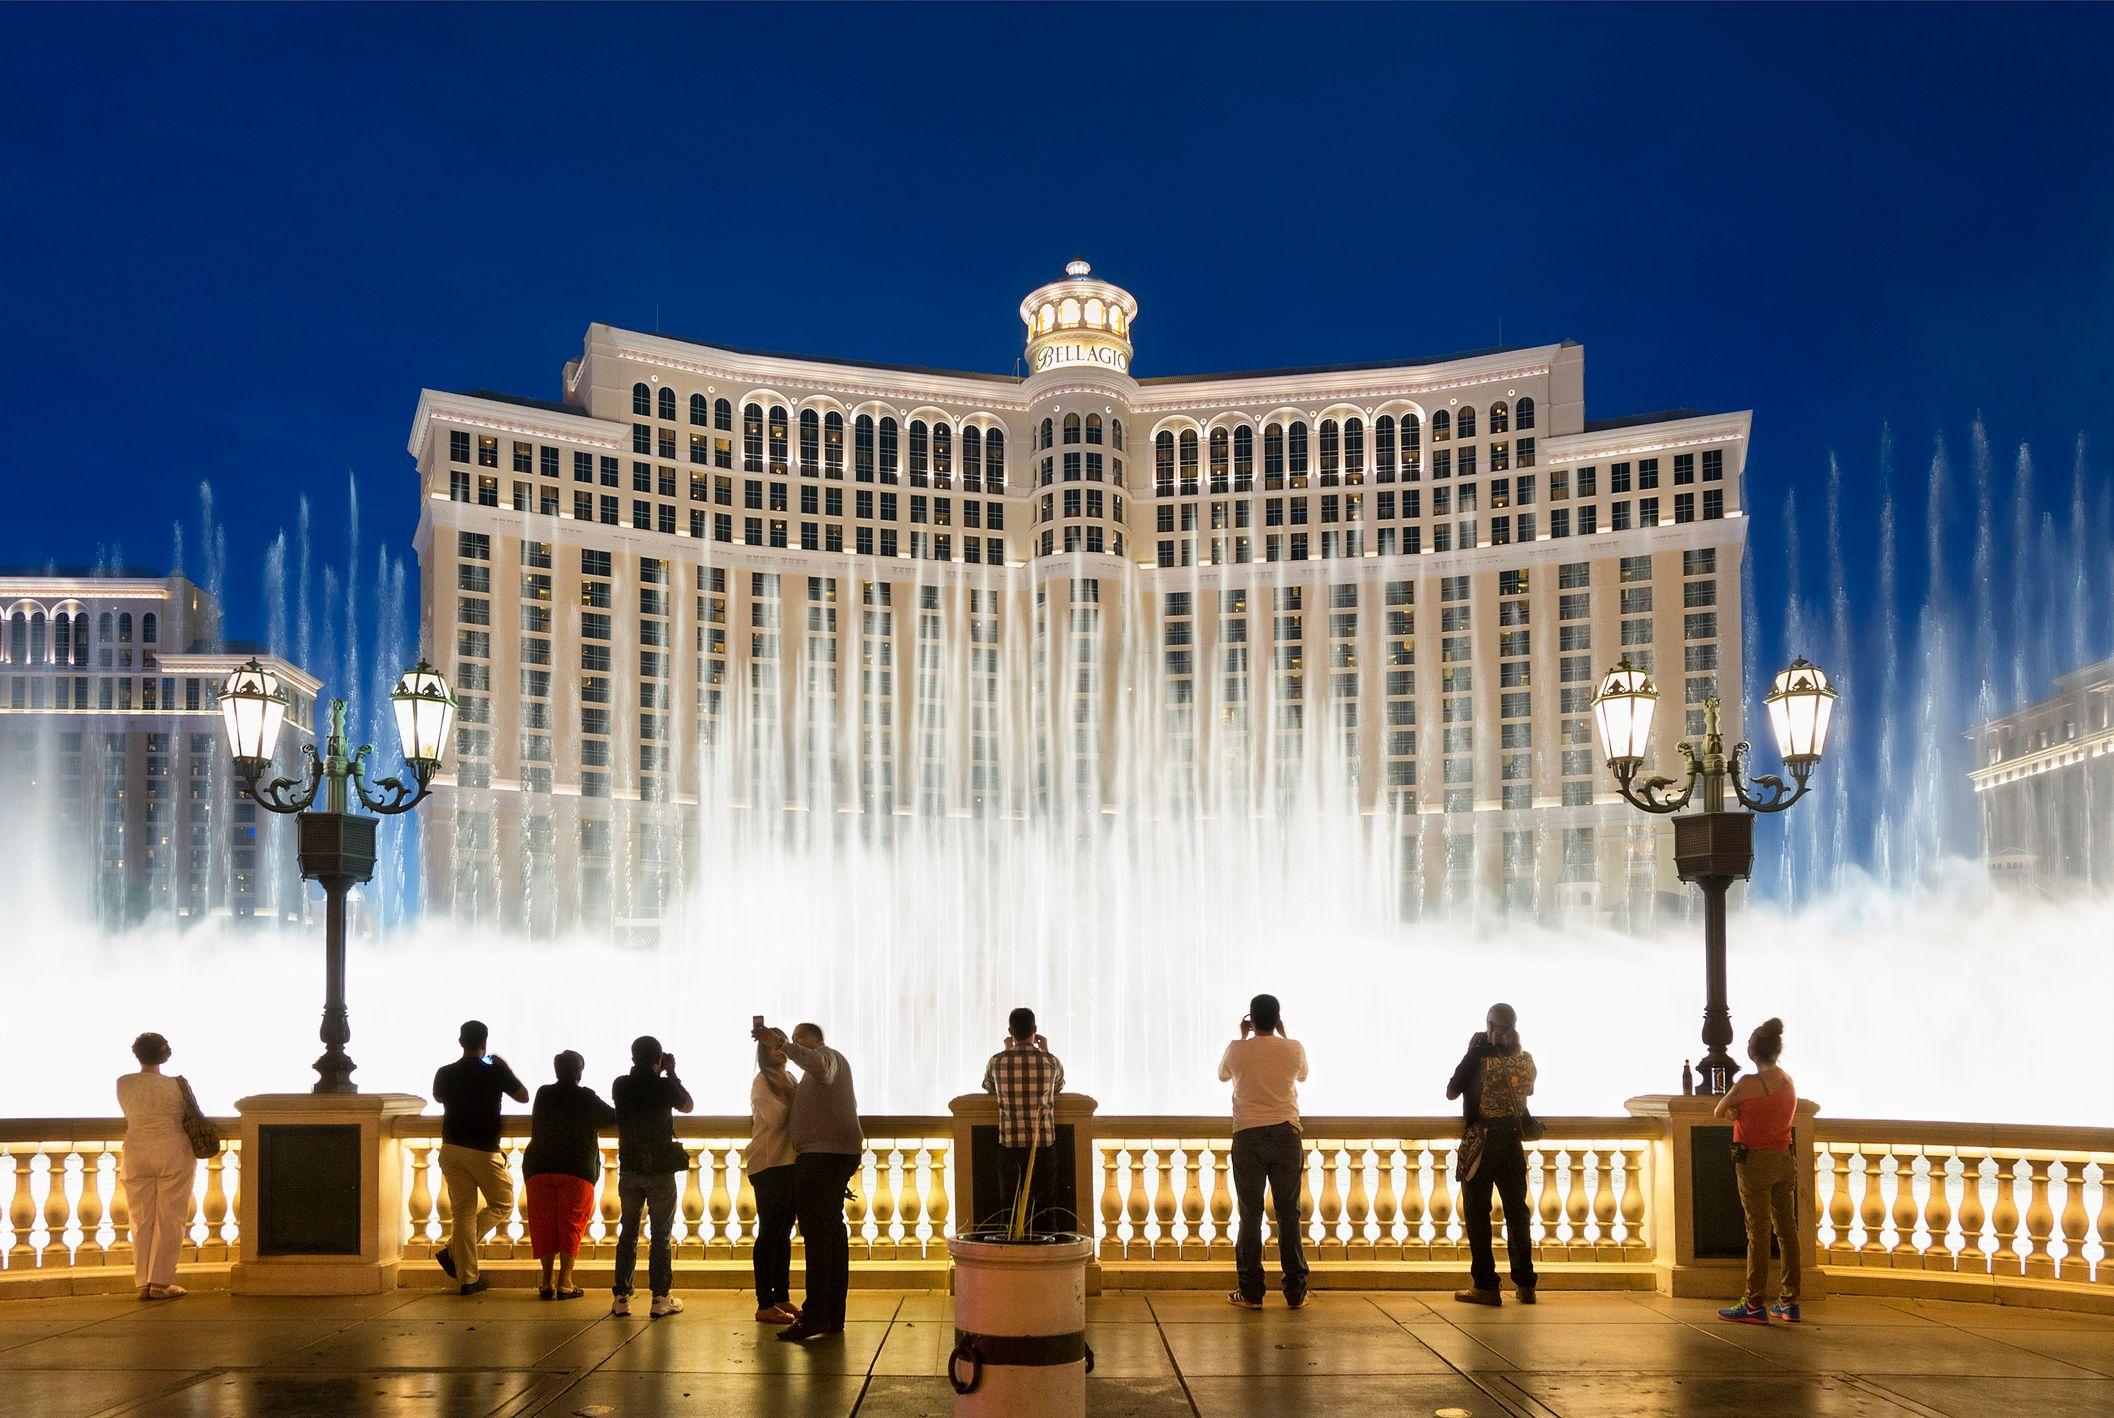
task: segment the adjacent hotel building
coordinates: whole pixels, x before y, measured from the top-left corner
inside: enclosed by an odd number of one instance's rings
[[[1977,756],[1970,776],[1981,810],[1986,858],[1994,876],[2008,884],[2038,892],[2059,893],[2114,883],[2114,734],[2114,657],[2058,677],[2056,694],[1975,726],[1969,732]]]
[[[1346,802],[1401,839],[1403,910],[1473,901],[1628,918],[1670,883],[1654,824],[1614,799],[1589,723],[1595,682],[1623,654],[1656,674],[1664,761],[1716,694],[1740,730],[1740,581],[1748,412],[1588,419],[1583,348],[1574,342],[1376,364],[1139,377],[1134,297],[1077,262],[1022,300],[1023,374],[956,372],[741,350],[593,324],[552,401],[481,391],[422,390],[409,435],[423,502],[419,530],[425,648],[462,692],[454,781],[425,814],[430,904],[535,927],[652,921],[681,882],[699,811],[833,811],[871,832],[912,819],[1275,811],[1291,800]]]
[[[291,700],[280,747],[281,770],[292,774],[301,744],[311,738],[316,682],[301,669],[259,647],[219,642],[220,610],[211,595],[181,575],[116,568],[60,571],[0,569],[0,793],[15,844],[0,859],[10,903],[40,896],[116,927],[156,915],[190,919],[214,915],[307,917],[306,894],[295,863],[292,831],[229,791],[233,774],[217,708],[217,685],[253,653],[278,675]]]

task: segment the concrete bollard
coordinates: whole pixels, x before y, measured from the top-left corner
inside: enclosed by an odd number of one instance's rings
[[[1085,1267],[1094,1250],[1091,1239],[1066,1234],[1014,1243],[984,1239],[956,1239],[948,1242],[954,1273],[956,1342],[948,1365],[957,1418],[1000,1414],[1008,1418],[1058,1418],[1085,1413],[1085,1378],[1093,1363],[1085,1341]]]

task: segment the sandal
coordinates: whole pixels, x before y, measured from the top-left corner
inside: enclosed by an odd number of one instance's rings
[[[584,1297],[584,1289],[577,1286],[569,1288],[561,1288],[556,1291],[556,1298],[560,1300],[576,1300]]]
[[[547,1286],[538,1286],[538,1293],[539,1299],[543,1301],[550,1301],[556,1298],[556,1292],[553,1287]]]

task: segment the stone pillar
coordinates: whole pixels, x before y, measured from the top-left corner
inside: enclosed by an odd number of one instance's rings
[[[957,1096],[948,1104],[953,1118],[953,1194],[956,1200],[956,1235],[966,1234],[1004,1210],[1011,1199],[996,1195],[996,1130],[999,1120],[996,1099],[986,1092]],[[1058,1095],[1055,1107],[1060,1161],[1068,1143],[1073,1207],[1082,1234],[1092,1235],[1097,1176],[1094,1121],[1098,1103],[1092,1096],[1067,1092]],[[980,1193],[976,1182],[979,1170],[976,1142],[979,1129],[983,1129],[986,1182]],[[1088,1293],[1100,1293],[1100,1269],[1097,1257],[1087,1262]]]
[[[257,1095],[239,1100],[243,1173],[239,1202],[240,1253],[230,1280],[235,1293],[306,1295],[377,1293],[396,1288],[405,1228],[402,1151],[394,1135],[395,1120],[420,1114],[425,1100],[408,1094],[300,1094]]]
[[[1651,1151],[1648,1219],[1660,1293],[1678,1297],[1721,1298],[1728,1304],[1741,1298],[1745,1250],[1744,1223],[1730,1153],[1732,1123],[1712,1118],[1717,1099],[1709,1096],[1646,1095],[1629,1099],[1624,1106],[1632,1116],[1657,1120],[1663,1128]],[[1792,1152],[1797,1183],[1798,1237],[1802,1270],[1802,1300],[1825,1299],[1825,1281],[1818,1267],[1813,1135],[1818,1104],[1802,1098],[1797,1105]],[[1778,1273],[1774,1259],[1770,1268],[1772,1288]]]

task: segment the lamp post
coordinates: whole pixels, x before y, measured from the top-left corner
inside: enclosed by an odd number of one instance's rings
[[[1705,725],[1701,753],[1685,739],[1678,746],[1687,768],[1679,788],[1670,777],[1637,778],[1645,760],[1658,693],[1649,676],[1624,657],[1605,678],[1592,704],[1601,741],[1622,798],[1643,811],[1674,816],[1676,866],[1682,880],[1699,885],[1703,891],[1706,962],[1706,1002],[1702,1032],[1704,1092],[1723,1093],[1739,1068],[1726,1049],[1734,1037],[1726,997],[1726,898],[1731,882],[1748,878],[1753,861],[1753,814],[1784,811],[1807,793],[1811,773],[1823,754],[1836,695],[1826,675],[1801,657],[1777,677],[1764,703],[1783,761],[1796,786],[1773,774],[1746,779],[1741,763],[1750,746],[1742,740],[1726,754],[1720,726],[1721,702],[1714,697],[1705,700]],[[1700,782],[1704,793],[1699,810],[1683,813]],[[1746,811],[1727,808],[1727,786]]]
[[[446,680],[424,660],[403,675],[390,695],[404,756],[416,787],[394,776],[367,783],[366,764],[373,745],[363,744],[346,757],[346,701],[331,700],[329,735],[321,756],[312,743],[302,745],[309,764],[304,780],[279,776],[265,782],[289,700],[276,677],[254,657],[230,674],[220,689],[220,708],[234,761],[248,797],[273,813],[299,814],[298,859],[302,878],[319,882],[326,893],[326,996],[320,1036],[326,1048],[314,1065],[319,1077],[315,1094],[356,1094],[351,1075],[356,1067],[345,1050],[350,1034],[345,995],[345,899],[351,887],[370,881],[375,860],[376,819],[351,810],[349,796],[373,814],[392,815],[411,811],[429,795],[431,779],[439,768],[456,705]],[[311,811],[320,786],[325,799],[321,811]]]

